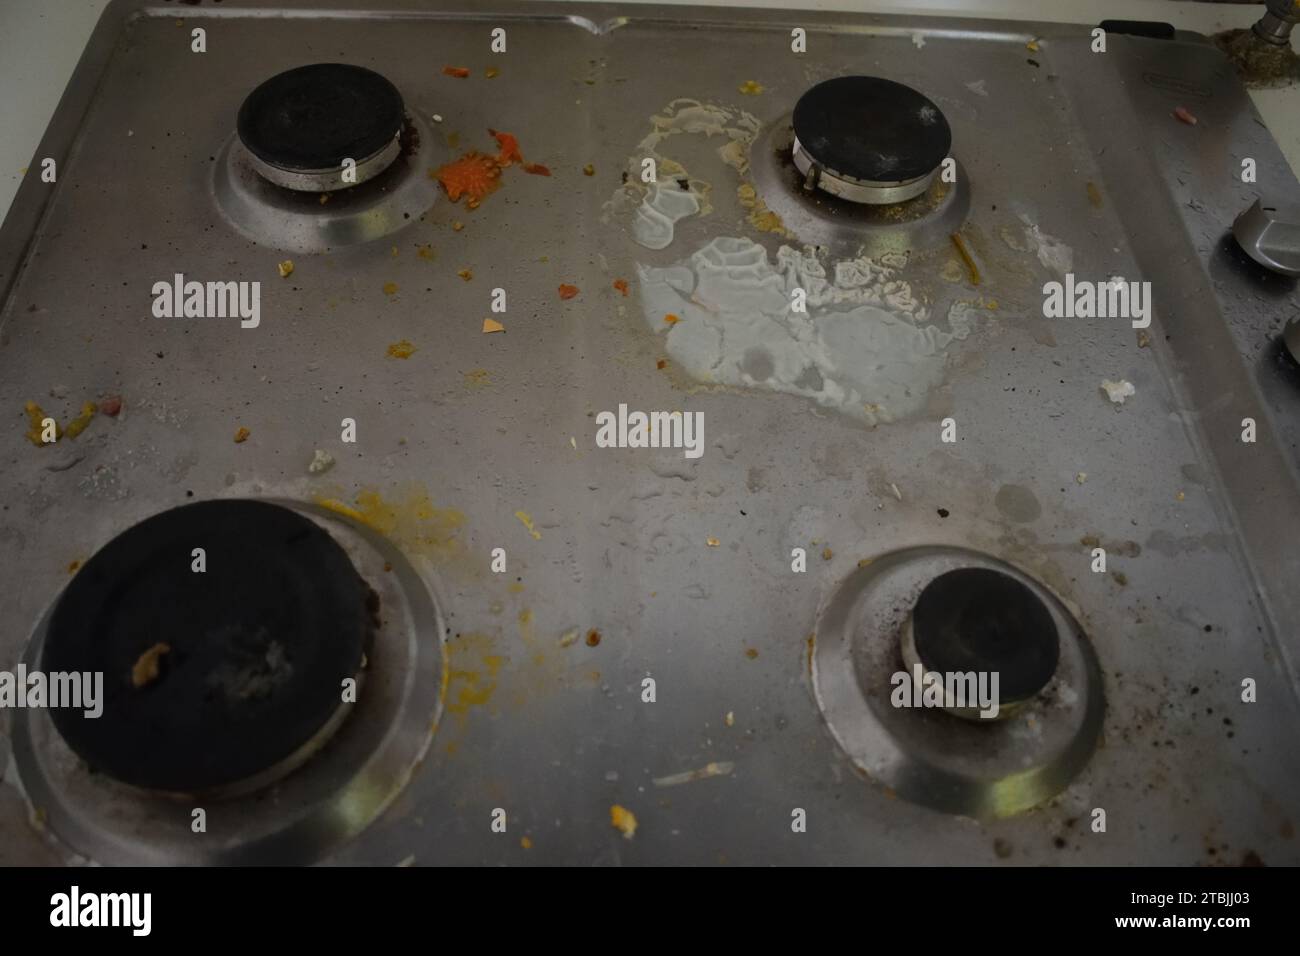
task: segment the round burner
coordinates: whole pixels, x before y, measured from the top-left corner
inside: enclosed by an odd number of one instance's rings
[[[924,671],[945,674],[999,674],[1000,716],[1005,716],[1043,690],[1054,675],[1059,659],[1059,641],[1055,623],[1045,604],[1033,591],[1006,573],[987,568],[959,568],[936,577],[922,590],[904,630],[904,660],[910,665],[920,663]],[[978,716],[977,706],[952,711],[960,716]]]
[[[103,673],[102,715],[91,720],[79,710],[52,710],[52,720],[66,742],[92,769],[137,787],[181,793],[212,791],[286,772],[314,752],[347,713],[342,700],[343,679],[357,677],[377,626],[377,599],[337,542],[320,525],[285,507],[247,500],[201,502],[161,513],[125,531],[96,553],[71,581],[52,613],[41,659],[44,671]],[[205,570],[194,570],[200,549]]]
[[[395,86],[378,73],[355,65],[328,63],[300,67],[279,74],[262,83],[244,100],[237,118],[238,137],[256,161],[258,172],[271,182],[290,189],[317,192],[347,188],[372,178],[388,167],[401,151],[399,138],[404,122],[404,101]],[[352,159],[356,164],[356,182],[342,180],[343,160]]]
[[[897,203],[913,198],[926,191],[951,146],[951,131],[944,115],[932,101],[912,88],[878,77],[848,76],[819,83],[800,98],[793,112],[793,162],[805,177],[804,189],[818,189],[850,201],[871,204]]]

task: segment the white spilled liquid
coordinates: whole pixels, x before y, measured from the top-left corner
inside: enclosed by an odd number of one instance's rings
[[[666,336],[666,352],[684,371],[702,382],[765,389],[802,396],[872,424],[905,416],[923,408],[929,392],[943,378],[946,346],[968,335],[976,308],[959,302],[949,310],[947,331],[927,322],[926,310],[913,298],[908,284],[894,278],[895,268],[863,259],[838,262],[831,280],[815,254],[781,246],[774,265],[763,246],[744,238],[721,237],[710,242],[682,264],[663,268],[640,266],[641,302],[649,327]],[[807,312],[793,311],[792,294],[796,286],[807,292]],[[665,321],[666,314],[678,317],[676,324]]]

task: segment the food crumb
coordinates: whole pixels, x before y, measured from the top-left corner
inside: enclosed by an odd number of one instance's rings
[[[457,232],[461,231],[464,227],[463,222],[457,221],[452,221],[451,227],[453,231]]]
[[[719,539],[710,536],[706,538],[706,545],[709,547],[719,547],[720,543]]]
[[[392,358],[401,359],[407,359],[416,349],[415,345],[404,339],[389,345],[387,349],[387,355]]]
[[[1026,49],[1030,52],[1039,52],[1039,45],[1036,40],[1031,40],[1026,43]]]
[[[1150,336],[1143,330],[1137,330],[1137,344],[1139,348],[1147,348],[1150,344]]]
[[[558,288],[558,292],[560,300],[566,300],[571,299],[578,295],[579,291],[577,286],[566,284],[561,284]]]
[[[279,275],[283,278],[286,278],[292,274],[294,270],[294,264],[292,260],[285,260],[278,263],[277,267]]]
[[[1081,485],[1085,483],[1087,479],[1087,474],[1083,472],[1076,473],[1076,482]]]
[[[833,551],[829,546],[823,549],[821,555],[823,560],[830,561],[833,557]]]
[[[485,78],[490,79],[497,78],[500,74],[500,70],[495,67],[489,67],[485,69]]]
[[[670,325],[675,325],[681,320],[677,315],[670,313],[664,315],[664,322]]]
[[[1185,500],[1185,493],[1180,490],[1175,495],[1175,500],[1180,501],[1180,502]]]
[[[70,421],[64,430],[66,437],[75,438],[88,426],[98,410],[96,403],[87,402],[84,403],[78,416]]]
[[[246,441],[251,434],[250,430],[247,428],[242,426],[237,429],[233,439],[235,443],[242,443]]]
[[[747,80],[738,86],[738,91],[743,95],[758,95],[764,92],[764,86],[753,80]]]
[[[420,259],[431,260],[435,258],[435,254],[432,245],[426,245],[417,246],[417,255]]]
[[[398,291],[398,285],[394,282],[391,281],[384,284],[382,288],[383,293],[390,296],[396,294]]]
[[[1100,387],[1110,401],[1115,404],[1123,404],[1126,399],[1135,395],[1135,387],[1129,382],[1125,380],[1117,381],[1103,380]]]
[[[468,78],[471,74],[468,68],[452,66],[444,66],[442,72],[445,75],[456,78]]]
[[[629,287],[627,281],[624,279],[620,278],[613,281],[612,285],[615,290],[619,291],[622,296],[626,297],[629,293]]]
[[[663,359],[659,359],[656,363],[657,369],[661,370],[667,367],[667,360]]]
[[[636,832],[638,825],[635,815],[630,811],[620,805],[616,804],[611,806],[610,811],[611,825],[622,833],[625,839],[631,840]]]
[[[309,474],[321,474],[327,471],[334,465],[335,461],[332,455],[325,451],[320,449],[315,449],[312,460],[308,467]]]
[[[759,655],[758,649],[750,647],[745,650],[745,656],[751,660],[756,659]]]
[[[559,640],[560,647],[568,647],[577,642],[580,633],[574,628],[562,634]]]
[[[537,163],[524,163],[523,168],[526,173],[548,177],[552,174],[547,166]]]
[[[112,417],[116,417],[120,412],[122,408],[122,400],[120,396],[107,396],[100,402],[99,409],[100,413]]]
[[[482,332],[485,334],[500,332],[504,332],[505,328],[503,324],[490,318],[485,318],[483,321]]]
[[[1184,107],[1180,106],[1173,110],[1173,115],[1182,122],[1188,125],[1197,125],[1198,119],[1188,110]]]
[[[731,727],[735,725],[735,719],[734,712],[728,711],[725,717],[725,722],[726,726]]]
[[[160,674],[160,669],[161,658],[170,652],[171,648],[167,643],[160,642],[155,644],[147,650],[137,659],[132,668],[131,675],[132,686],[137,689],[141,688],[157,680]]]
[[[528,850],[532,848],[533,844],[532,840],[526,835],[521,837],[520,844],[523,849]]]
[[[599,631],[595,629],[591,629],[586,636],[586,644],[591,647],[595,647],[600,644],[602,637]]]
[[[595,175],[595,169],[593,164],[587,163],[589,164],[584,165],[583,170],[582,169],[584,175],[589,177]]]
[[[75,560],[75,559],[69,563],[67,567],[67,572],[70,574],[74,573],[80,568],[81,564],[80,560]]]
[[[465,281],[470,281],[473,277],[473,273],[471,269],[467,268],[458,271],[457,275]]]

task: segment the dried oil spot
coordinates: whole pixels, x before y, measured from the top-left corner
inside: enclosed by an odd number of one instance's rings
[[[1088,199],[1091,205],[1096,208],[1101,208],[1103,205],[1103,200],[1101,192],[1094,182],[1088,181],[1086,184],[1086,190]]]
[[[383,294],[390,296],[395,295],[398,291],[398,284],[390,281],[385,283],[382,288]]]
[[[387,348],[387,355],[392,358],[403,359],[407,359],[416,351],[416,347],[408,341],[404,339],[390,344]]]
[[[1025,523],[1037,520],[1041,513],[1041,506],[1032,491],[1026,487],[1014,484],[1003,484],[995,495],[994,504],[1002,514],[1013,521]]]
[[[474,708],[487,706],[498,687],[497,677],[505,661],[504,657],[492,653],[492,639],[483,634],[465,634],[448,643],[450,661],[449,676],[445,693],[445,705],[448,712],[463,718]]]
[[[762,199],[758,197],[755,188],[751,185],[746,183],[739,186],[737,190],[738,199],[742,206],[748,210],[747,221],[758,231],[790,236],[779,216],[768,208]]]
[[[629,840],[633,838],[638,826],[637,819],[633,813],[620,805],[616,804],[610,807],[610,821],[612,826],[623,834],[624,838]]]
[[[738,90],[742,95],[759,95],[763,93],[765,88],[760,84],[753,80],[747,80],[739,85]]]
[[[431,245],[425,244],[417,247],[417,255],[420,259],[427,260],[433,260],[435,257],[435,251]]]
[[[745,656],[751,660],[755,659],[759,656],[759,652],[756,648],[750,647],[745,650]]]
[[[67,571],[69,574],[73,574],[81,567],[81,562],[79,559],[75,559],[67,565]]]
[[[464,382],[466,387],[472,389],[480,389],[491,385],[490,373],[485,368],[475,368],[464,373]]]

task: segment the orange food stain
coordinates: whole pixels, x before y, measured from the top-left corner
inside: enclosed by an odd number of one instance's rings
[[[578,287],[566,284],[561,284],[558,288],[559,296],[561,300],[566,300],[571,299],[578,295],[579,291]]]
[[[660,358],[656,364],[657,369],[661,370],[665,368],[668,364],[666,360]]]
[[[680,318],[674,314],[669,313],[664,316],[664,322],[673,325],[677,324],[680,320]]]
[[[601,640],[601,636],[598,630],[593,629],[588,632],[586,639],[587,645],[593,647],[598,646]]]
[[[458,78],[468,78],[471,74],[469,68],[450,66],[444,66],[442,73],[448,76]]]
[[[626,279],[615,279],[612,284],[614,289],[620,292],[625,298],[629,293],[629,287]]]
[[[551,173],[549,168],[544,165],[536,163],[525,163],[523,166],[524,171],[530,174],[550,177]]]
[[[470,152],[454,162],[440,167],[433,175],[441,184],[452,202],[456,202],[463,196],[468,196],[470,201],[476,204],[499,187],[500,168],[493,158],[477,152]]]

